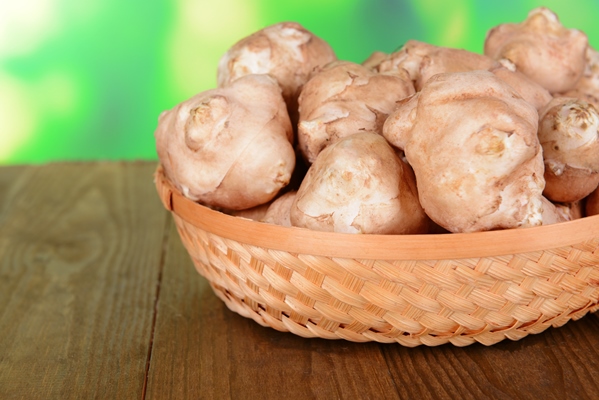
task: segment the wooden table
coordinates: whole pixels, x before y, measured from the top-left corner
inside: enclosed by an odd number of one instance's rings
[[[504,341],[489,348],[478,344],[462,348],[450,346],[406,348],[399,345],[306,339],[262,327],[228,310],[194,268],[179,239],[171,217],[161,206],[152,183],[153,162],[91,163],[0,167],[0,399],[197,399],[486,399],[599,399],[599,316],[594,314],[516,342]]]

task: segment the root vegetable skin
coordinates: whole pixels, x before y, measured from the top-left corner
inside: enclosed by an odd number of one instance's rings
[[[382,61],[386,60],[389,55],[390,54],[380,51],[374,51],[368,58],[361,63],[361,65],[369,69],[372,69],[377,67]]]
[[[579,30],[565,28],[560,22],[555,13],[545,7],[539,7],[531,11],[525,21],[517,24],[509,23],[499,25],[493,28],[488,32],[484,46],[484,54],[496,60],[505,59],[509,60],[516,65],[517,69],[541,85],[552,93],[559,93],[573,89],[582,76],[585,68],[585,55],[588,44],[588,40],[585,34]]]
[[[405,74],[403,78],[398,74],[381,74],[373,72],[362,65],[344,61],[339,61],[327,65],[306,83],[299,98],[299,108],[298,143],[304,158],[311,164],[325,147],[350,134],[361,131],[372,131],[381,133],[383,124],[389,113],[394,110],[396,102],[414,93],[413,85]]]
[[[590,46],[585,33],[564,27],[555,13],[545,7],[534,8],[521,23],[504,23],[487,31],[483,54],[410,40],[394,53],[375,51],[361,64],[338,60],[331,46],[296,22],[283,22],[268,26],[238,41],[218,60],[217,89],[205,91],[160,114],[155,134],[157,154],[167,179],[187,198],[224,213],[261,222],[332,232],[374,234],[405,234],[473,232],[553,224],[599,213],[599,52]]]
[[[594,106],[582,100],[574,98],[559,97],[552,100],[541,113],[538,133],[544,156],[546,185],[544,194],[550,199],[559,202],[574,202],[582,199],[590,194],[599,183],[599,114]]]
[[[595,97],[599,97],[599,52],[590,46],[587,47],[585,62],[585,67],[584,72],[581,78],[577,83],[575,89],[583,93],[586,93]]]
[[[368,62],[377,71],[390,73],[388,72],[405,69],[414,83],[416,90],[420,91],[425,83],[433,76],[440,73],[465,72],[479,70],[488,70],[492,72],[511,86],[527,101],[534,105],[538,109],[544,107],[552,98],[551,94],[546,89],[523,74],[516,70],[516,66],[508,60],[495,60],[490,57],[464,50],[437,46],[412,40],[406,43],[400,50],[385,57],[377,53],[373,54]]]
[[[291,142],[293,138],[292,128],[280,88],[275,80],[267,75],[247,75],[225,88],[214,89],[199,94],[161,115],[155,134],[158,156],[168,178],[186,197],[216,207],[234,210],[251,208],[269,201],[288,183],[295,164],[295,155]]]
[[[542,213],[543,225],[548,225],[557,223],[564,222],[571,220],[570,214],[570,210],[563,207],[559,207],[554,204],[543,196],[542,201],[543,210]]]
[[[586,53],[586,63],[584,73],[574,89],[567,91],[555,96],[558,97],[571,97],[580,99],[592,104],[599,110],[599,53],[593,48],[589,46]]]
[[[275,78],[281,86],[292,120],[296,119],[297,99],[302,86],[308,79],[313,70],[337,59],[336,55],[329,44],[309,31],[299,24],[294,22],[282,22],[262,29],[234,44],[221,58],[218,65],[217,82],[219,87],[223,87],[243,76],[249,74],[269,74]]]
[[[554,94],[555,98],[562,97],[573,98],[584,101],[588,103],[593,105],[599,111],[599,97],[597,97],[593,94],[589,92],[582,91],[578,89],[573,89],[560,94]],[[599,93],[596,94],[599,95]]]
[[[418,202],[414,177],[409,166],[400,160],[394,150],[381,135],[369,131],[349,136],[328,147],[318,156],[301,185],[291,208],[291,225],[322,231],[349,233],[392,234],[426,233],[429,221]]]
[[[558,212],[562,214],[567,221],[570,221],[582,218],[586,215],[585,214],[584,209],[582,201],[575,201],[577,202],[565,203],[559,203],[555,204]]]
[[[238,210],[223,210],[223,212],[233,216],[247,219],[255,221],[261,221],[267,213],[268,209],[272,203],[271,202],[263,204],[248,209]]]
[[[384,126],[383,133],[390,143],[404,150],[407,159],[415,172],[421,204],[433,221],[452,232],[469,232],[540,225],[542,221],[543,162],[541,148],[536,135],[538,118],[536,109],[517,95],[514,89],[488,71],[440,74],[430,79],[421,91],[405,102],[388,118]]]
[[[477,70],[486,70],[500,66],[497,61],[487,56],[460,49],[449,48],[434,45],[414,40],[409,40],[400,50],[391,54],[383,60],[381,56],[377,56],[379,63],[373,68],[379,72],[390,72],[400,70],[405,70],[414,84],[416,91],[420,91],[426,82],[434,75],[441,73],[463,72]]]
[[[491,68],[490,71],[507,83],[521,95],[523,99],[530,103],[539,111],[543,109],[553,98],[550,92],[540,85],[519,71],[517,71],[515,65],[508,60],[500,60],[500,66]]]
[[[286,193],[279,197],[271,203],[261,221],[267,223],[289,227],[292,226],[290,218],[290,214],[291,208],[297,194],[297,191],[292,191]]]
[[[583,217],[584,215],[582,202],[579,201],[570,203],[554,203],[543,196],[543,225],[547,225],[557,223],[575,220]]]

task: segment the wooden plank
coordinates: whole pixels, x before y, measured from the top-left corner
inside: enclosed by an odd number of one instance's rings
[[[159,202],[151,180],[155,163],[96,163],[92,164],[54,164],[34,167],[0,168],[1,203],[0,208],[0,399],[47,399],[140,398],[142,394],[151,335],[156,290],[167,214]]]
[[[0,169],[0,217],[7,214],[3,210],[9,207],[9,204],[5,200],[11,190],[19,179],[19,176],[28,168],[21,166],[2,166]],[[0,228],[1,226],[1,220],[0,218]]]
[[[354,398],[557,399],[565,398],[594,399],[599,391],[599,315],[589,315],[580,320],[515,342],[505,341],[491,347],[475,345],[460,349],[453,346],[406,348],[399,345],[306,339],[265,328],[228,310],[212,292],[207,281],[196,273],[168,215],[161,207],[151,181],[154,163],[96,163],[0,168],[0,399],[73,398],[141,398],[156,399],[205,398],[209,399]]]
[[[531,335],[517,342],[505,341],[490,347],[477,344],[463,348],[452,346],[406,348],[399,345],[305,339],[263,327],[230,311],[212,292],[207,281],[196,273],[187,253],[182,246],[173,224],[163,273],[147,394],[148,399],[208,398],[213,399],[264,399],[297,398],[324,399],[335,398],[470,399],[491,398],[506,399],[569,398],[592,399],[599,391],[596,377],[599,371],[599,319],[595,314],[538,335]]]
[[[489,347],[477,344],[462,348],[446,345],[434,348],[424,347],[409,349],[393,346],[385,347],[384,352],[388,360],[393,378],[403,398],[434,399],[446,398],[455,399],[479,399],[483,398],[504,399],[596,399],[599,392],[599,334],[599,317],[593,314],[555,329],[550,329],[538,335],[530,335],[516,342],[507,340]]]
[[[198,275],[176,232],[173,223],[163,271],[146,399],[176,399],[191,398],[214,399],[279,399],[283,398],[298,399],[397,399],[398,395],[379,345],[375,343],[364,344],[316,339],[306,339],[261,326],[232,312],[215,296],[206,280]]]

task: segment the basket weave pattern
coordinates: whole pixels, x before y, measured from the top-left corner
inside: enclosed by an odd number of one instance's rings
[[[208,280],[217,296],[223,300],[228,308],[262,325],[301,336],[354,341],[397,342],[405,346],[452,344],[463,347],[476,342],[490,346],[504,339],[518,340],[529,334],[539,333],[552,326],[557,327],[599,309],[599,237],[592,237],[578,244],[524,253],[472,258],[417,260],[359,259],[296,253],[244,243],[199,228],[173,210],[172,198],[174,190],[158,169],[156,176],[157,189],[165,207],[172,211],[182,241],[190,255],[198,272]]]

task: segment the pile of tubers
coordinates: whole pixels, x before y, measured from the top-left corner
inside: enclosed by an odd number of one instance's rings
[[[374,234],[408,234],[472,232],[527,227],[557,223],[599,213],[599,53],[589,45],[587,36],[579,30],[565,28],[553,11],[543,7],[532,10],[523,22],[502,24],[487,31],[483,55],[411,40],[391,54],[376,51],[361,64],[338,60],[330,45],[295,22],[271,25],[239,41],[219,61],[216,88],[201,93],[161,114],[155,134],[158,157],[168,180],[189,199],[225,213],[267,223],[334,232]]]

